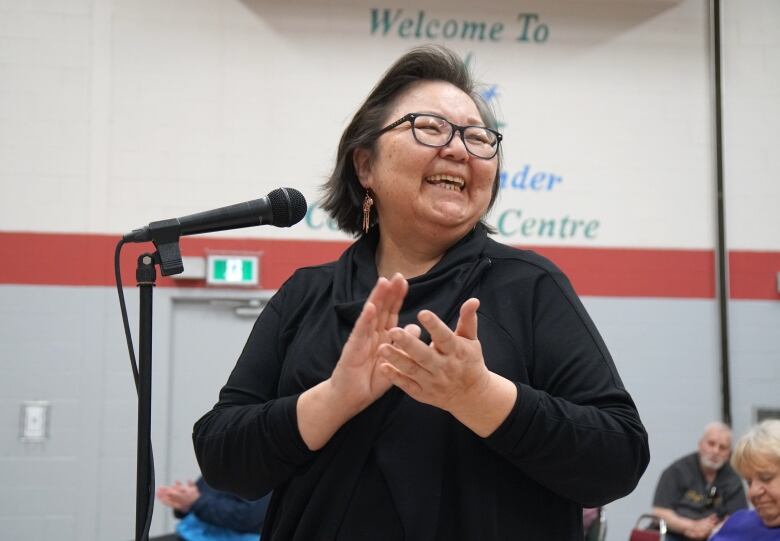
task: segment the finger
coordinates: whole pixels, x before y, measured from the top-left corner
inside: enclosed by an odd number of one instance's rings
[[[420,338],[422,332],[420,327],[418,325],[414,324],[407,324],[403,329],[409,334],[418,339]]]
[[[417,362],[415,359],[411,358],[401,350],[389,344],[384,344],[379,348],[379,353],[383,360],[391,364],[394,368],[408,377],[417,381],[422,377],[430,377],[431,373],[425,365]]]
[[[412,379],[408,377],[388,363],[383,363],[379,367],[384,376],[394,385],[413,398],[422,392],[422,387]]]
[[[383,303],[383,298],[389,285],[387,279],[383,277],[379,277],[377,281],[369,294],[366,302],[370,302],[379,308]]]
[[[418,315],[418,319],[424,328],[427,330],[431,337],[431,341],[436,350],[445,355],[452,353],[456,350],[456,344],[455,335],[451,329],[446,325],[432,312],[428,310],[423,310]]]
[[[367,301],[364,305],[360,315],[358,317],[353,328],[350,338],[354,337],[357,339],[366,339],[370,338],[374,330],[377,314],[377,308],[372,302]]]
[[[455,334],[462,337],[473,340],[477,340],[478,321],[477,312],[480,302],[477,298],[470,298],[461,306],[459,319],[456,327]]]
[[[393,283],[383,277],[379,277],[376,285],[369,296],[368,301],[372,302],[376,307],[376,319],[374,322],[374,327],[376,331],[387,329],[388,314],[393,302]]]
[[[383,303],[378,313],[377,330],[383,331],[391,328],[397,325],[398,317],[408,286],[407,282],[400,273],[395,273],[388,282],[387,288],[382,299]]]
[[[416,325],[412,325],[412,332],[407,332],[406,329],[395,328],[391,330],[389,334],[391,341],[391,345],[416,363],[426,368],[429,372],[433,372],[438,365],[435,353],[426,343],[422,342],[419,338],[420,328]]]
[[[408,291],[408,283],[399,272],[393,275],[391,282],[393,297],[388,316],[389,315],[386,328],[391,328],[397,325],[400,311],[403,304],[403,302]]]

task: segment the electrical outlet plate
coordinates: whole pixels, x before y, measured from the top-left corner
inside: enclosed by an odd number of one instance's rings
[[[20,413],[20,433],[19,437],[22,442],[42,442],[46,440],[49,434],[50,402],[46,401],[26,401],[22,403]]]

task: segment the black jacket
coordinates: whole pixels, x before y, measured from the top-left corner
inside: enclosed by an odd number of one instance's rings
[[[454,328],[461,303],[472,296],[480,299],[478,331],[488,369],[517,383],[517,401],[503,425],[483,440],[441,409],[415,402],[395,387],[341,428],[321,451],[309,452],[297,429],[296,404],[298,394],[329,377],[354,321],[377,277],[374,261],[377,231],[357,241],[337,262],[298,270],[271,300],[259,317],[217,405],[195,425],[194,444],[203,474],[211,486],[256,498],[274,489],[263,533],[263,540],[396,539],[421,540],[581,540],[581,506],[599,506],[632,492],[649,461],[648,439],[630,395],[626,392],[604,343],[564,275],[545,258],[496,243],[478,226],[425,275],[413,279],[399,319],[402,325],[413,321],[419,309],[429,308]]]

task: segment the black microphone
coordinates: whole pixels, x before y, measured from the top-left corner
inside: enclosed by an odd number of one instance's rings
[[[190,235],[262,225],[272,225],[278,227],[289,227],[299,222],[306,214],[307,204],[303,195],[297,190],[290,188],[277,188],[269,193],[266,197],[172,219],[152,222],[147,226],[132,231],[123,236],[124,242],[137,242],[158,241],[156,233],[164,234],[166,237]]]

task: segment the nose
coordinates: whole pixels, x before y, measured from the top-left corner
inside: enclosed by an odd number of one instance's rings
[[[751,482],[748,486],[748,498],[752,500],[752,499],[756,498],[762,494],[762,490],[763,488],[761,484],[755,482]]]
[[[455,131],[449,143],[441,148],[440,152],[441,156],[449,159],[466,162],[471,157],[465,146],[462,131]]]

